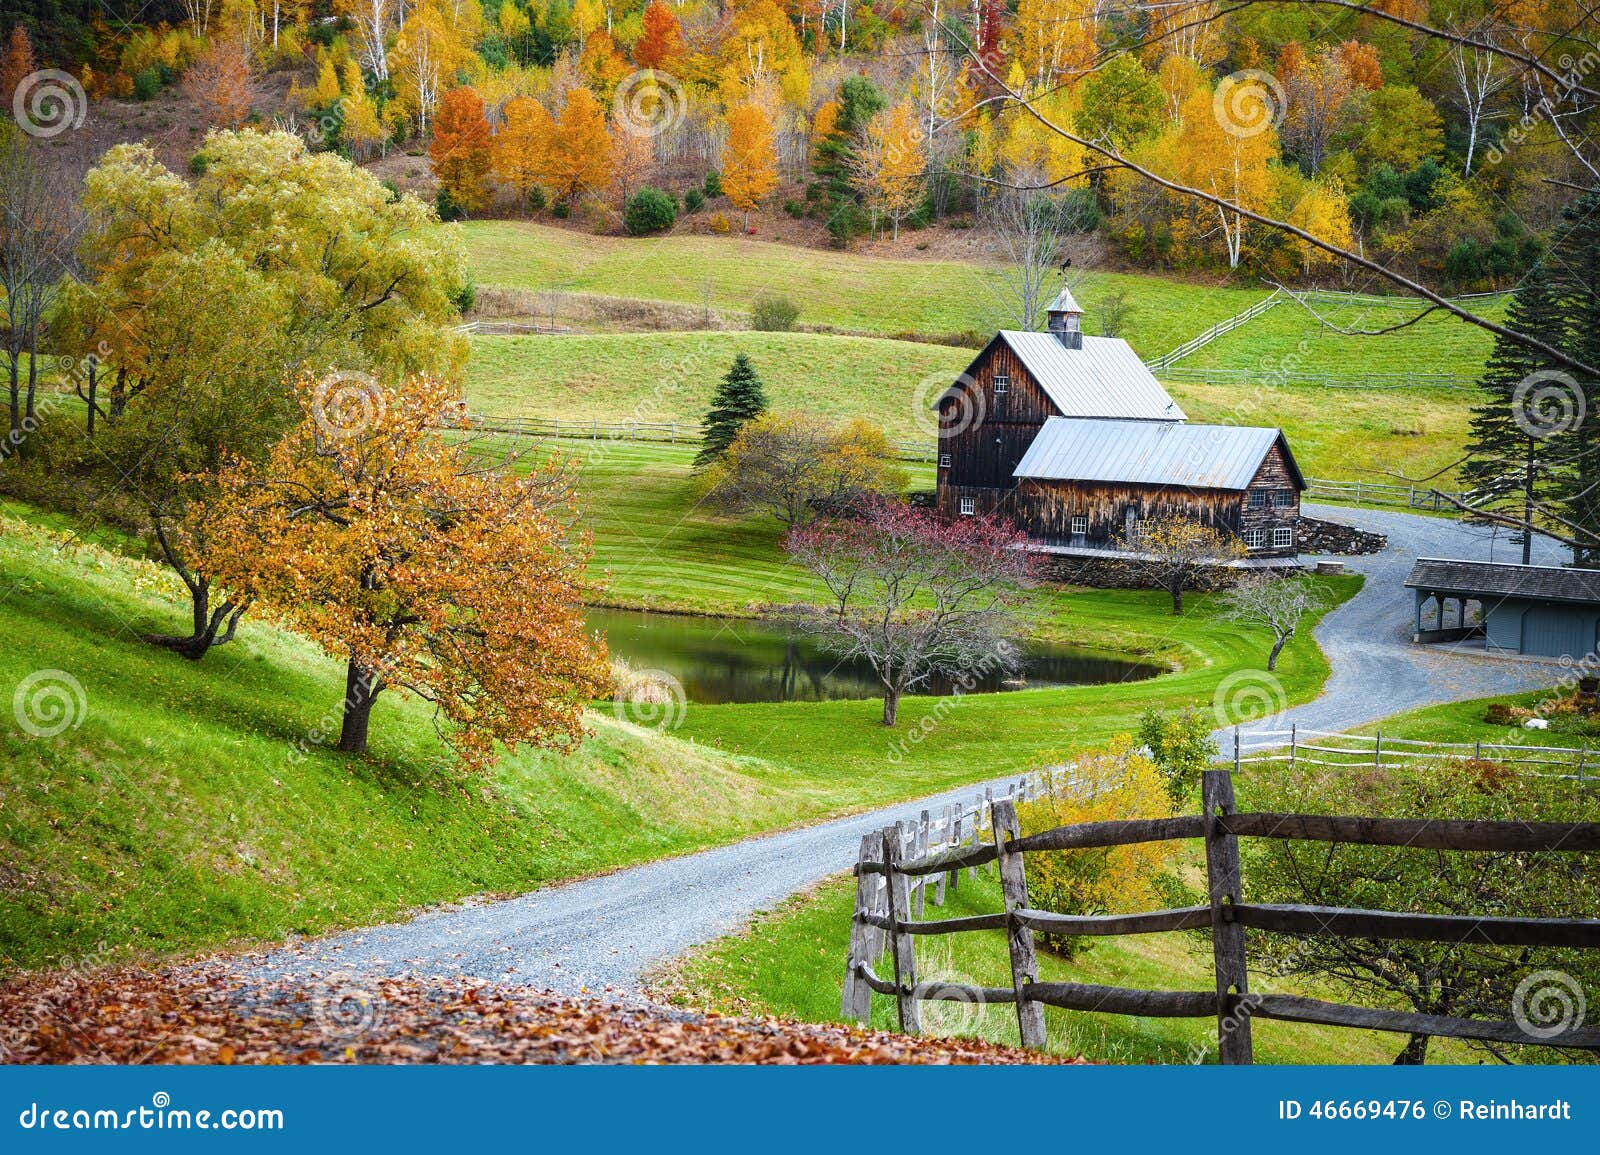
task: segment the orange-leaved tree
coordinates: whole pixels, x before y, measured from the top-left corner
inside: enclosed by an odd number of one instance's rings
[[[553,122],[544,107],[532,96],[520,95],[507,100],[502,110],[503,123],[493,136],[491,144],[491,164],[496,177],[518,191],[520,203],[525,207],[533,190],[537,187],[546,167],[544,153],[549,146],[553,130]]]
[[[722,188],[736,207],[743,210],[745,228],[749,223],[749,214],[777,184],[776,155],[772,123],[764,109],[754,102],[745,102],[731,109],[726,116],[729,130],[721,179]]]
[[[611,148],[603,109],[588,88],[578,87],[570,92],[560,116],[541,155],[542,173],[540,182],[551,188],[559,202],[569,206],[584,192],[605,188],[611,180]]]
[[[652,0],[642,14],[642,33],[633,50],[635,63],[644,68],[668,69],[685,48],[680,23],[677,16],[663,0]]]
[[[441,188],[463,210],[472,210],[481,206],[487,195],[485,180],[490,168],[490,130],[483,102],[476,90],[467,85],[449,89],[440,102],[435,115],[433,138],[428,149],[432,171]]]
[[[444,737],[470,768],[490,765],[500,748],[524,743],[569,748],[582,739],[582,709],[610,682],[603,644],[585,626],[583,608],[588,542],[572,528],[570,486],[560,463],[536,464],[524,473],[505,462],[484,465],[440,430],[462,412],[458,390],[438,377],[414,374],[386,387],[368,376],[304,376],[295,385],[301,420],[261,462],[236,462],[220,470],[221,513],[207,526],[209,562],[227,587],[348,663],[339,750],[364,753],[373,705],[384,688],[399,687],[434,704]]]

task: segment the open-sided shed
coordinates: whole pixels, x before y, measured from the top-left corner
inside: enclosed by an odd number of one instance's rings
[[[1405,584],[1415,592],[1414,640],[1421,642],[1456,640],[1482,635],[1487,650],[1579,660],[1595,652],[1600,642],[1600,570],[1442,559],[1420,558],[1415,564]],[[1431,600],[1437,607],[1436,620],[1424,613]],[[1475,604],[1479,607],[1476,622],[1470,608]]]

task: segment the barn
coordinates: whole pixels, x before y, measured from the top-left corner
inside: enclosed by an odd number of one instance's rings
[[[1304,481],[1281,429],[1192,423],[1124,340],[1083,334],[1080,308],[1065,288],[1047,310],[1048,332],[1000,331],[938,400],[940,443],[936,504],[949,517],[991,513],[1005,516],[1041,545],[1070,551],[1136,547],[1144,522],[1181,515],[1240,538],[1253,559],[1293,558]]]
[[[1455,641],[1482,637],[1487,651],[1582,660],[1600,646],[1600,571],[1559,567],[1423,558],[1416,561],[1405,584],[1415,592],[1414,642]]]

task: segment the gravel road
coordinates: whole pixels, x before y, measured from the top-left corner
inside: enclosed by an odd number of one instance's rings
[[[466,976],[546,987],[564,993],[634,993],[648,968],[734,929],[748,916],[851,864],[862,835],[915,812],[971,799],[980,785],[821,824],[540,890],[511,900],[433,910],[406,922],[320,939],[268,952],[248,964],[268,978],[357,974]],[[1348,559],[1348,567],[1368,575],[1364,591],[1324,619],[1315,633],[1334,670],[1322,697],[1262,722],[1261,727],[1347,728],[1416,706],[1551,683],[1556,673],[1550,665],[1414,647],[1408,642],[1412,600],[1402,583],[1416,556],[1520,560],[1504,536],[1442,518],[1308,505],[1308,512],[1386,533],[1392,546],[1379,556]],[[1535,560],[1558,564],[1563,558],[1551,543],[1541,543]]]

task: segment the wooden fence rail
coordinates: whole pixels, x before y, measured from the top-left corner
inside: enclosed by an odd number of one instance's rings
[[[1442,742],[1395,738],[1376,730],[1372,736],[1327,732],[1291,726],[1287,729],[1245,731],[1236,727],[1234,734],[1234,761],[1240,765],[1265,764],[1330,766],[1334,767],[1394,765],[1441,758],[1465,758],[1533,769],[1526,772],[1534,775],[1565,778],[1587,785],[1600,785],[1600,751],[1583,746],[1572,747],[1486,742]]]
[[[1250,1025],[1253,1018],[1600,1051],[1600,1031],[1576,1025],[1554,1036],[1530,1034],[1520,1023],[1401,1012],[1249,990],[1245,936],[1247,930],[1369,939],[1462,942],[1486,945],[1600,949],[1600,920],[1444,915],[1246,902],[1243,893],[1238,840],[1243,837],[1306,840],[1335,844],[1414,847],[1458,851],[1600,853],[1600,823],[1546,823],[1409,819],[1237,812],[1228,769],[1211,769],[1202,774],[1202,814],[1161,819],[1077,824],[1021,836],[1015,804],[1057,785],[1054,774],[1022,780],[1003,797],[986,796],[937,824],[925,810],[914,827],[894,826],[862,840],[842,1005],[845,1017],[866,1022],[874,993],[894,997],[902,1031],[920,1031],[920,1003],[933,1000],[1014,1005],[1023,1046],[1042,1049],[1046,1041],[1043,1007],[1119,1015],[1216,1018],[1219,1060],[1227,1065],[1253,1062]],[[1208,900],[1204,905],[1129,914],[1076,916],[1034,909],[1028,902],[1025,861],[1028,854],[1186,838],[1204,839]],[[1214,991],[1161,991],[1038,980],[1034,933],[1094,936],[1131,935],[1204,929],[1212,931]],[[915,942],[920,937],[1004,929],[1012,979],[1010,988],[917,980]],[[931,878],[955,880],[960,869],[973,869],[998,863],[1003,911],[955,918],[923,920],[920,896]],[[887,951],[893,974],[881,977],[875,967]]]

